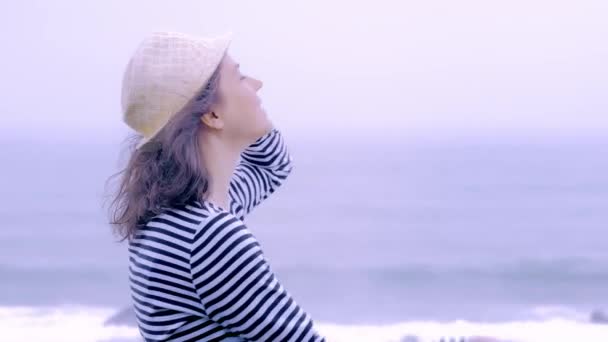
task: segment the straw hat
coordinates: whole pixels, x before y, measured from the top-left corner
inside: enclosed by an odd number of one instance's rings
[[[123,121],[130,127],[144,137],[136,147],[140,147],[150,140],[163,128],[170,118],[187,104],[207,82],[219,65],[232,39],[232,32],[213,37],[198,37],[176,32],[154,32],[142,41],[129,61],[124,72],[121,98]]]

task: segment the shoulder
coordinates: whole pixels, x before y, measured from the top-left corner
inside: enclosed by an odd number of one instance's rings
[[[187,205],[164,208],[163,212],[153,217],[146,222],[140,233],[146,234],[147,232],[154,231],[162,231],[172,235],[178,235],[184,239],[191,240],[193,236],[201,225],[209,219],[209,213],[203,208],[193,203]]]
[[[250,249],[261,250],[261,246],[255,236],[247,227],[243,221],[239,219],[236,215],[230,212],[216,208],[209,211],[209,216],[199,224],[193,236],[191,255],[197,258],[202,255],[208,256],[218,254],[231,254],[240,251],[242,252]]]
[[[233,234],[238,231],[246,230],[245,224],[234,214],[227,211],[211,207],[213,208],[208,208],[206,217],[200,221],[198,225],[196,226],[193,238],[193,242],[198,242],[200,244],[202,240],[207,240],[220,238],[229,234]]]
[[[177,206],[165,207],[161,213],[151,218],[141,227],[137,231],[133,239],[129,239],[129,250],[132,256],[137,260],[146,259],[148,263],[161,264],[172,269],[179,270],[183,272],[187,272],[189,259],[191,254],[193,238],[199,226],[207,219],[208,215],[202,208],[191,205],[185,205],[183,206]]]

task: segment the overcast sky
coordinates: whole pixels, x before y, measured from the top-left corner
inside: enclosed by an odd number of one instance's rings
[[[608,130],[608,0],[519,0],[501,1],[483,0],[355,1],[351,0],[165,1],[138,0],[72,1],[24,1],[4,3],[0,21],[2,50],[0,120],[2,134],[64,138],[68,137],[101,140],[126,134],[128,130],[120,120],[120,82],[126,62],[140,40],[152,30],[171,30],[203,35],[232,31],[235,36],[230,52],[246,72],[266,82],[261,93],[266,109],[278,125],[298,135],[321,132],[345,135],[372,132],[398,135],[431,134],[528,134],[605,135]]]

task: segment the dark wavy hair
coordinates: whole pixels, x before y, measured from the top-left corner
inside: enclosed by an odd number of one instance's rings
[[[109,177],[106,183],[106,192],[112,192],[109,209],[110,223],[115,234],[119,236],[121,241],[132,239],[138,229],[153,217],[161,213],[168,207],[182,206],[193,200],[201,200],[208,186],[208,179],[201,161],[201,153],[197,137],[202,124],[201,119],[203,114],[209,112],[212,105],[218,101],[220,96],[218,91],[220,74],[218,67],[207,83],[202,88],[178,113],[174,114],[168,122],[154,138],[137,149],[135,147],[143,137],[136,135],[127,138],[128,161],[125,168]],[[112,191],[111,182],[118,179],[118,186]]]

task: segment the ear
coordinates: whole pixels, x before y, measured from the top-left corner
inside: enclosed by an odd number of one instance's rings
[[[210,128],[217,129],[222,129],[224,125],[223,121],[216,113],[212,111],[213,112],[208,112],[204,114],[201,116],[201,120],[203,124]]]

